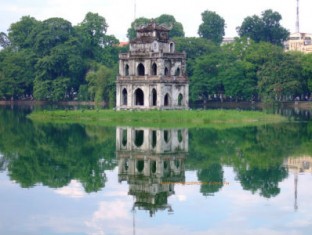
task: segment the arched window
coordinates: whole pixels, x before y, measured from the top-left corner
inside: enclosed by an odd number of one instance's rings
[[[122,105],[128,106],[127,105],[127,90],[125,87],[122,92]]]
[[[174,162],[175,167],[178,169],[179,169],[180,165],[180,161],[177,159],[175,159]]]
[[[166,66],[165,69],[164,73],[166,75],[164,76],[169,76],[169,70]]]
[[[162,133],[164,133],[164,141],[167,143],[169,143],[170,138],[170,134],[168,130],[166,130]]]
[[[127,158],[124,163],[124,170],[127,171],[128,171],[129,167],[129,162]]]
[[[183,99],[183,95],[180,93],[178,97],[178,106],[181,106],[182,104]]]
[[[170,43],[170,53],[173,53],[174,51],[174,44],[172,43]]]
[[[138,160],[136,163],[136,167],[138,172],[141,173],[143,172],[144,168],[144,160]]]
[[[125,129],[123,130],[122,131],[122,143],[123,147],[126,147],[127,143],[127,130]]]
[[[145,68],[143,64],[141,63],[140,63],[137,68],[137,72],[138,76],[144,76],[145,74]]]
[[[153,89],[152,92],[152,106],[156,106],[157,104],[157,93],[156,89]]]
[[[135,105],[140,106],[144,106],[144,95],[143,91],[139,88],[135,91]]]
[[[135,139],[134,143],[137,148],[138,146],[138,148],[142,146],[144,141],[144,131],[142,130],[136,130],[135,133]]]
[[[168,93],[167,93],[164,98],[164,106],[169,106],[170,102],[170,98]]]
[[[154,129],[152,132],[152,147],[155,148],[157,144],[157,133]]]
[[[157,165],[156,166],[156,161],[151,161],[150,166],[151,171],[154,175],[156,173]]]
[[[180,76],[181,72],[180,68],[178,67],[175,72],[175,76]]]
[[[129,65],[127,63],[125,66],[125,76],[129,76]]]
[[[153,76],[157,75],[157,67],[156,63],[153,63],[152,68],[152,74]]]
[[[178,140],[180,144],[183,140],[183,138],[182,131],[180,130],[178,130]]]

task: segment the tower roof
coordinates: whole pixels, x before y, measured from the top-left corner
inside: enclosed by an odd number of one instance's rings
[[[150,23],[143,25],[140,26],[135,28],[137,33],[136,38],[130,42],[133,43],[140,43],[138,44],[145,43],[151,43],[156,40],[157,41],[163,42],[167,43],[169,39],[169,32],[172,28],[172,26],[167,26],[163,24],[158,24],[155,22],[150,22]]]
[[[163,24],[159,25],[155,23],[157,22],[151,22],[145,25],[142,25],[138,27],[136,27],[136,31],[141,33],[145,32],[149,32],[158,31],[168,32],[170,31],[172,27],[168,27]]]

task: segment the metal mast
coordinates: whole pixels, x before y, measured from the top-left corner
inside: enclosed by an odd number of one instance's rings
[[[297,12],[296,27],[296,32],[299,33],[300,31],[299,15],[299,0],[297,0]]]
[[[134,0],[134,22],[136,19],[136,0]]]
[[[298,181],[298,173],[296,170],[295,174],[294,183],[295,188],[294,197],[295,197],[294,206],[295,211],[297,211],[298,207],[297,199],[297,195]]]

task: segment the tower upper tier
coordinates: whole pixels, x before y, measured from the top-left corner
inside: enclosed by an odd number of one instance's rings
[[[159,25],[154,22],[152,22],[145,25],[136,28],[136,38],[130,42],[130,52],[155,52],[174,53],[175,51],[175,46],[174,42],[169,39],[169,32],[172,28],[163,25]]]

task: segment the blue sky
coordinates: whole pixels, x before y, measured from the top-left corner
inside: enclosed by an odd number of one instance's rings
[[[283,18],[281,24],[291,32],[295,32],[296,12],[296,0],[238,0],[234,1],[230,0],[159,0],[155,1],[147,0],[0,0],[0,31],[6,32],[11,23],[18,21],[22,16],[29,15],[34,17],[39,20],[43,20],[53,17],[61,17],[71,22],[75,25],[81,22],[88,11],[95,12],[105,17],[110,27],[107,33],[115,35],[120,41],[126,41],[126,32],[134,18],[134,4],[136,1],[136,17],[141,17],[154,18],[164,13],[174,15],[177,21],[183,24],[186,36],[197,36],[197,31],[201,21],[201,13],[206,10],[214,11],[224,18],[227,26],[226,31],[226,36],[236,36],[236,27],[241,25],[244,18],[255,14],[260,15],[265,9],[272,9],[279,12]],[[312,33],[312,17],[311,13],[312,7],[312,0],[300,0],[300,31]]]

